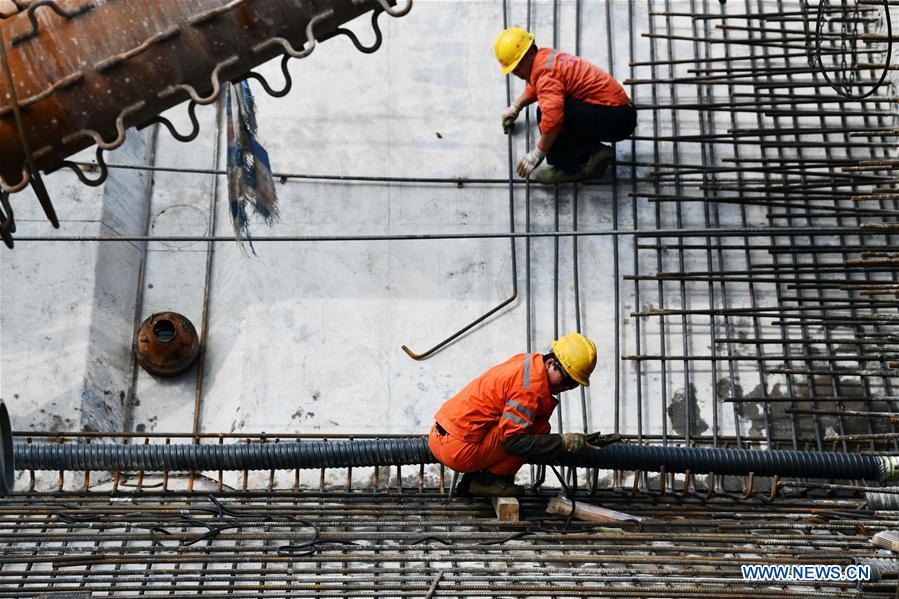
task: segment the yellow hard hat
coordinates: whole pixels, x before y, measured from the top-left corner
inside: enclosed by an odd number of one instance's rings
[[[502,74],[505,75],[513,71],[525,55],[532,44],[534,39],[534,35],[519,27],[511,27],[500,33],[496,38],[494,44],[494,48],[496,56],[502,67]]]
[[[597,356],[595,343],[580,333],[571,333],[552,342],[552,351],[568,375],[582,386],[589,387],[589,378],[596,365]]]

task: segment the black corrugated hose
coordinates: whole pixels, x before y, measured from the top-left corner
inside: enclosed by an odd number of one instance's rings
[[[160,445],[16,443],[14,449],[16,468],[22,470],[133,470],[158,471],[215,470],[251,470],[353,467],[432,463],[436,462],[428,447],[427,439],[411,438],[340,441],[314,441],[244,444],[186,444]],[[643,446],[617,443],[600,450],[588,447],[579,455],[565,454],[558,460],[562,465],[627,470],[682,472],[688,470],[695,474],[745,475],[751,473],[762,476],[778,475],[788,477],[881,480],[885,477],[885,460],[877,456],[846,453]]]
[[[7,408],[0,400],[0,496],[13,490],[14,470],[169,471],[305,469],[423,464],[436,463],[425,437],[336,441],[314,441],[238,444],[175,444],[157,445],[105,444],[13,443]],[[564,454],[557,460],[561,465],[569,466],[656,472],[661,471],[682,473],[688,470],[694,474],[747,475],[840,479],[893,480],[899,478],[899,457],[843,453],[647,446],[616,443],[601,449],[589,446],[580,454]]]
[[[60,444],[52,443],[30,444],[16,443],[14,449],[16,469],[24,470],[136,470],[153,471],[293,469],[376,466],[429,463],[435,462],[424,438],[401,438],[342,441],[312,441],[222,445],[218,444],[127,445],[121,444]]]
[[[582,454],[565,456],[559,460],[563,465],[657,472],[663,467],[666,472],[682,473],[688,470],[695,474],[744,475],[751,473],[761,476],[779,475],[785,477],[883,480],[888,466],[882,457],[849,453],[790,451],[776,451],[710,448],[690,448],[659,446],[642,446],[617,443],[598,450],[588,446]]]

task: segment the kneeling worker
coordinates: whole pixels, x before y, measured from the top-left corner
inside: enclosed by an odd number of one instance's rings
[[[601,142],[616,142],[630,137],[636,126],[636,111],[624,88],[608,73],[580,57],[548,48],[537,48],[532,34],[516,26],[503,31],[495,40],[494,49],[504,75],[512,73],[527,82],[525,90],[502,115],[504,129],[508,130],[524,107],[538,101],[537,118],[541,135],[534,149],[521,158],[517,166],[518,175],[526,179],[545,158],[552,167],[534,173],[534,179],[545,184],[572,182],[601,177],[614,156],[613,148]]]
[[[518,496],[524,488],[514,483],[515,474],[526,461],[535,459],[543,463],[551,462],[561,452],[579,453],[584,447],[586,436],[580,433],[550,434],[550,417],[559,402],[554,395],[581,385],[589,386],[589,377],[596,365],[596,348],[593,341],[578,333],[571,333],[553,342],[550,354],[519,354],[485,372],[444,404],[437,413],[429,438],[429,446],[434,456],[444,465],[458,472],[467,473],[458,487],[475,495],[492,496]]]

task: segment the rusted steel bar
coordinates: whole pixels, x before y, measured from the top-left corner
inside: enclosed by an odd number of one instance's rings
[[[899,397],[870,396],[866,397],[845,396],[843,395],[834,396],[825,394],[804,396],[799,395],[793,396],[786,395],[782,396],[762,398],[763,397],[749,397],[727,398],[723,401],[730,403],[748,403],[757,402],[780,403],[832,401],[855,402],[860,402],[868,400],[873,401],[898,401]]]
[[[755,12],[738,13],[729,11],[717,13],[689,12],[667,11],[651,11],[648,16],[661,16],[690,18],[696,20],[737,20],[758,19],[762,18],[767,21],[793,20],[801,23],[805,23],[809,15],[807,10],[782,10],[769,14],[762,14]],[[825,14],[842,13],[848,9],[841,6],[827,5],[822,9]],[[876,10],[875,8],[850,7],[849,9],[860,14],[869,14]],[[859,4],[872,3],[882,7],[882,0],[860,0]],[[797,57],[807,58],[807,53],[803,53]],[[778,58],[775,54],[774,58]]]
[[[818,409],[812,410],[807,410],[795,408],[786,408],[786,413],[805,414],[834,415],[838,415],[860,417],[887,418],[895,418],[898,414],[891,412],[876,412],[868,411],[846,410],[822,410]]]
[[[743,251],[747,249],[762,251],[767,251],[772,254],[779,254],[798,253],[802,254],[815,253],[826,253],[859,252],[863,255],[893,255],[895,252],[869,252],[864,250],[877,246],[866,245],[820,246],[782,246],[767,244],[737,244],[730,243],[722,245],[721,249],[727,251]],[[706,246],[699,244],[680,244],[676,243],[660,244],[642,244],[637,244],[637,249],[658,250],[674,250],[678,249],[691,250],[705,250]],[[893,246],[882,246],[888,249]]]
[[[782,362],[787,359],[814,362],[820,361],[851,362],[881,361],[894,358],[894,356],[885,356],[877,354],[850,355],[842,354],[810,354],[804,355],[800,354],[756,355],[692,355],[686,356],[670,355],[645,354],[641,355],[625,355],[620,359],[630,361],[658,361],[662,360],[721,361],[749,362],[770,361]]]

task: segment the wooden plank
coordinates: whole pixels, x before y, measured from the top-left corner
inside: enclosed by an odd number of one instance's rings
[[[491,500],[497,516],[500,521],[511,522],[515,522],[519,521],[520,507],[519,501],[515,498],[511,497],[495,497]]]
[[[572,503],[570,499],[559,497],[552,497],[547,508],[548,513],[557,514],[565,516],[571,515],[580,520],[623,525],[622,527],[628,530],[639,530],[644,518],[607,509],[580,501],[575,501],[574,511],[572,515]]]

